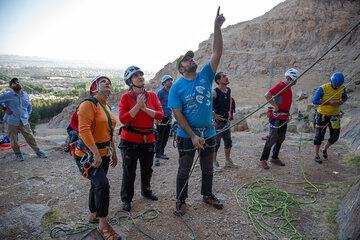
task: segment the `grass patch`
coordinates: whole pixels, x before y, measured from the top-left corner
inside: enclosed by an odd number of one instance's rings
[[[350,163],[351,164],[357,168],[359,171],[360,169],[360,155],[354,155],[354,153],[352,157],[351,155],[348,160]]]
[[[51,211],[44,215],[42,219],[42,226],[45,231],[42,238],[44,240],[50,240],[52,239],[49,234],[49,226],[54,224],[58,222],[63,222],[70,217],[58,209],[51,209]]]

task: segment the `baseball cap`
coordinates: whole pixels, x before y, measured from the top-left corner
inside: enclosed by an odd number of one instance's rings
[[[184,55],[182,55],[177,59],[176,63],[176,67],[179,72],[179,70],[180,64],[184,58],[188,56],[192,58],[194,57],[194,52],[190,50]]]

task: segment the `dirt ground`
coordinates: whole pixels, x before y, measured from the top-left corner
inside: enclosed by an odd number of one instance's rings
[[[170,139],[166,148],[166,153],[171,160],[161,160],[161,166],[153,168],[152,187],[154,193],[159,197],[159,201],[151,201],[142,197],[140,193],[139,170],[135,184],[135,195],[133,200],[131,213],[134,217],[148,209],[157,209],[161,212],[156,219],[147,221],[137,221],[138,227],[154,239],[194,239],[192,232],[185,226],[183,220],[193,229],[197,239],[260,239],[253,226],[247,214],[240,209],[236,201],[235,192],[244,184],[252,182],[265,177],[270,177],[291,182],[303,182],[304,178],[301,171],[299,153],[299,134],[288,134],[279,156],[287,163],[285,167],[274,166],[270,163],[270,170],[264,170],[257,165],[265,141],[260,139],[268,133],[233,132],[232,160],[240,166],[238,169],[228,169],[214,173],[214,180],[213,187],[214,193],[224,202],[224,209],[217,210],[202,202],[200,193],[201,173],[199,166],[195,167],[194,172],[190,179],[186,213],[182,219],[176,216],[172,213],[175,203],[175,184],[178,154]],[[48,154],[48,159],[38,159],[29,146],[21,147],[24,154],[25,162],[16,162],[12,150],[0,151],[1,166],[0,173],[0,215],[26,203],[49,205],[58,220],[69,224],[78,222],[87,223],[88,213],[87,201],[89,185],[89,181],[81,176],[74,162],[68,153],[64,152],[61,144],[61,133],[52,131],[45,134],[39,129],[37,140],[42,149]],[[358,172],[342,161],[345,155],[350,151],[347,142],[341,140],[329,150],[329,158],[321,165],[314,162],[311,135],[305,135],[301,149],[302,160],[306,178],[312,182],[320,182],[329,183],[329,188],[320,190],[316,195],[317,203],[304,205],[302,210],[289,209],[291,217],[301,219],[293,223],[299,233],[307,239],[328,239],[332,236],[326,226],[325,212],[336,203],[339,198],[344,192],[353,178]],[[121,209],[120,191],[122,174],[121,157],[116,168],[110,168],[108,175],[111,187],[110,216],[118,216]],[[6,231],[0,232],[0,239],[50,239],[49,230],[45,228],[38,234],[32,234],[35,230],[25,225]],[[124,225],[115,227],[125,239],[149,239],[128,222]],[[275,181],[272,185],[288,192],[302,192],[302,186],[295,184],[284,184]],[[246,206],[245,191],[239,191],[239,201],[242,206]],[[224,148],[220,148],[218,156],[220,165],[224,166]],[[82,235],[73,235],[61,239],[80,239]],[[100,237],[93,232],[85,239],[96,239]],[[267,239],[275,239],[275,237],[261,230]],[[58,139],[57,143],[49,140],[53,136]],[[290,238],[277,233],[283,239]],[[116,147],[120,139],[116,139]]]

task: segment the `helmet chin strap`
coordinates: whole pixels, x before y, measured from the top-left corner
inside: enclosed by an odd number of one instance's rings
[[[145,91],[144,87],[136,86],[131,80],[132,85],[131,88],[135,87],[143,90],[144,91]]]

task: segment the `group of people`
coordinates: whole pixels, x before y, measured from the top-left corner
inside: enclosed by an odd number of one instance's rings
[[[194,60],[194,52],[189,51],[179,57],[176,62],[176,69],[183,76],[174,83],[171,75],[165,75],[161,81],[163,88],[156,93],[145,90],[144,72],[136,66],[127,67],[123,78],[131,91],[122,95],[119,104],[119,119],[123,125],[120,129],[121,140],[118,147],[121,153],[123,170],[121,190],[122,210],[131,211],[131,203],[134,196],[134,185],[138,160],[140,165],[141,196],[154,201],[159,200],[151,188],[152,169],[155,154],[155,166],[160,166],[160,159],[168,159],[164,151],[169,134],[173,116],[178,123],[177,138],[179,155],[176,182],[176,202],[173,213],[179,216],[184,215],[188,193],[188,180],[196,152],[198,151],[201,173],[201,194],[204,202],[217,209],[222,209],[223,205],[213,192],[213,180],[214,170],[221,170],[216,157],[222,138],[224,142],[225,156],[225,167],[232,168],[238,167],[230,157],[232,145],[229,123],[234,105],[228,78],[223,72],[216,73],[223,51],[223,42],[221,28],[225,19],[219,8],[214,23],[213,47],[210,59],[201,70],[197,71],[198,66]],[[82,175],[91,181],[89,196],[90,223],[99,223],[98,230],[105,239],[122,239],[109,223],[109,209],[110,187],[107,175],[109,166],[115,167],[118,162],[113,137],[116,121],[107,101],[111,93],[111,80],[105,76],[100,76],[93,79],[90,85],[91,98],[86,98],[78,107],[72,118],[73,123],[68,130],[73,137],[72,142],[77,138],[74,154],[75,161]],[[260,166],[269,170],[267,162],[273,146],[271,161],[275,165],[286,166],[279,156],[280,149],[285,137],[292,99],[291,87],[295,85],[300,72],[291,68],[285,74],[285,78],[266,93],[265,98],[274,108],[269,118],[270,132],[260,158]],[[344,77],[341,73],[334,73],[329,83],[322,85],[316,92],[313,103],[320,105],[315,116],[316,135],[314,142],[316,163],[323,163],[319,156],[321,142],[324,140],[325,128],[330,127],[330,137],[323,150],[323,157],[327,158],[327,149],[338,140],[340,128],[339,107],[348,99],[343,85]],[[9,84],[13,92],[0,95],[0,103],[6,112],[5,117],[8,124],[8,132],[12,147],[19,161],[23,160],[18,144],[17,135],[19,130],[39,157],[46,157],[45,153],[38,148],[29,127],[28,118],[31,111],[31,103],[27,94],[21,91],[21,86],[18,79],[12,79]],[[218,87],[212,90],[214,79]]]

